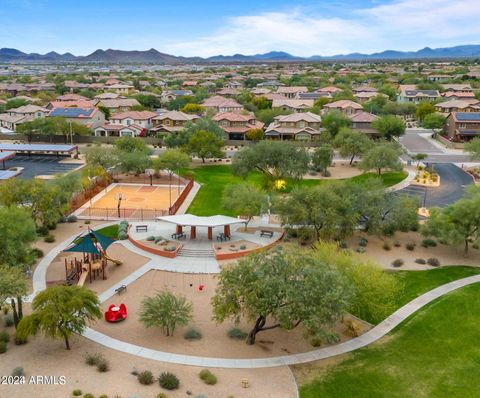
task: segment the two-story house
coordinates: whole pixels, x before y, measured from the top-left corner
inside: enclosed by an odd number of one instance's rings
[[[181,131],[184,127],[186,123],[190,121],[193,122],[198,119],[199,119],[199,115],[193,115],[185,113],[178,111],[169,111],[156,116],[153,119],[153,128],[150,130],[154,133],[164,134],[169,133],[173,133]]]
[[[284,87],[279,87],[276,92],[282,95],[286,98],[292,99],[297,97],[299,93],[307,93],[309,89],[305,86],[282,86]]]
[[[232,98],[226,98],[218,95],[206,99],[202,102],[202,106],[204,106],[207,110],[211,110],[216,113],[233,112],[240,112],[244,109],[242,105]]]
[[[368,134],[375,135],[379,132],[373,128],[372,123],[378,118],[376,115],[363,111],[362,111],[349,115],[349,116],[352,121],[352,129],[361,131]]]
[[[251,113],[225,112],[216,114],[213,118],[225,132],[230,140],[244,140],[247,138],[246,135],[249,130],[256,129],[263,129],[264,125],[262,122],[256,120],[255,115]]]
[[[131,108],[135,106],[141,106],[137,99],[133,98],[117,98],[115,99],[102,99],[94,101],[95,106],[100,107],[104,107],[109,109],[111,115],[117,113],[122,112],[126,112],[131,111]]]
[[[10,109],[6,112],[11,116],[24,116],[23,122],[32,121],[36,119],[45,117],[50,111],[50,110],[44,107],[29,104],[29,105],[22,106],[17,108]]]
[[[283,115],[275,117],[274,121],[268,126],[265,132],[265,136],[268,138],[286,140],[291,140],[308,141],[315,140],[319,138],[323,130],[321,127],[321,118],[319,115],[309,112],[303,113],[295,113],[288,115]]]
[[[273,99],[272,104],[272,109],[275,110],[287,111],[296,112],[306,112],[311,109],[314,105],[314,99]]]
[[[51,110],[47,117],[60,117],[64,118],[69,122],[73,122],[84,125],[89,128],[93,131],[97,127],[103,125],[105,122],[105,116],[103,112],[96,108],[83,108],[70,107],[66,108],[55,108]]]
[[[149,111],[130,111],[128,112],[122,112],[115,114],[110,117],[110,124],[120,124],[126,126],[135,125],[145,129],[150,130],[153,126],[153,120],[157,115],[157,113]]]
[[[400,93],[397,98],[398,102],[403,103],[413,102],[417,104],[423,101],[434,101],[440,97],[440,94],[438,90],[426,90],[410,89],[402,89]]]
[[[460,100],[454,99],[448,101],[439,103],[434,105],[435,106],[435,110],[441,113],[445,114],[449,114],[453,112],[480,112],[480,101],[475,99],[465,100]]]
[[[473,138],[480,136],[480,112],[453,112],[449,114],[446,120],[445,130],[447,131],[448,136],[451,140],[458,141],[467,141]]]
[[[349,100],[341,100],[330,103],[324,105],[322,111],[324,114],[330,111],[335,110],[341,111],[343,113],[348,116],[358,113],[363,111],[363,106],[353,101]]]

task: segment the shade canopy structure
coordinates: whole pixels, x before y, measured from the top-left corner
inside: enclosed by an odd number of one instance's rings
[[[2,162],[3,169],[5,169],[5,161],[14,157],[15,157],[16,153],[15,152],[7,151],[4,151],[0,152],[0,162]]]
[[[115,242],[114,240],[103,235],[93,230],[90,230],[84,235],[76,238],[68,248],[63,251],[70,252],[78,252],[96,254],[101,254],[99,248],[97,244],[99,244],[102,250],[105,251],[111,244]]]
[[[190,214],[181,214],[177,215],[155,217],[158,220],[174,224],[177,226],[176,233],[182,233],[182,227],[191,227],[190,239],[196,239],[196,227],[208,227],[208,238],[212,240],[212,230],[216,227],[224,227],[224,234],[230,237],[230,225],[239,224],[244,224],[248,221],[232,217],[221,215],[210,216],[206,217],[202,216],[197,216]]]
[[[9,151],[17,153],[26,153],[30,154],[37,153],[45,153],[62,154],[60,153],[68,154],[77,150],[78,150],[78,147],[73,145],[42,144],[6,144],[2,143],[0,146],[0,151]]]
[[[21,173],[19,171],[9,170],[0,170],[0,180],[7,180],[15,177]]]

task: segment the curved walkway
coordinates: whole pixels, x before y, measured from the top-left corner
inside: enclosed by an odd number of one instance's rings
[[[323,359],[347,353],[371,344],[387,334],[413,314],[431,302],[459,288],[480,282],[480,275],[475,275],[440,286],[418,297],[399,309],[371,330],[358,337],[340,344],[334,345],[308,352],[283,356],[266,358],[242,359],[202,357],[171,353],[151,349],[118,340],[89,328],[82,336],[106,347],[148,359],[164,362],[194,366],[228,368],[260,368],[299,364]]]

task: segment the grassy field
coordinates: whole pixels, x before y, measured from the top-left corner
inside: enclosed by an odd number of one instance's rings
[[[226,185],[240,183],[243,179],[232,174],[230,165],[213,165],[181,170],[182,174],[191,173],[196,181],[202,184],[202,186],[188,210],[189,213],[201,216],[207,216],[221,214],[225,215],[236,216],[232,212],[224,209],[222,202],[223,192]],[[398,173],[385,173],[381,177],[386,186],[391,186],[396,184],[406,177],[406,173],[402,172]],[[314,186],[328,181],[310,179],[309,180],[293,181],[287,183],[287,190],[291,190],[297,186]],[[252,172],[245,180],[262,187],[263,179],[262,174],[258,172]],[[368,173],[352,178],[351,181],[360,182],[376,174]]]
[[[435,301],[414,315],[379,342],[348,355],[344,361],[322,370],[321,375],[313,381],[300,387],[300,398],[356,397],[381,398],[432,397],[438,398],[449,397],[479,397],[478,379],[480,375],[480,347],[478,346],[480,314],[480,285],[476,284],[451,293]],[[400,306],[422,293],[447,282],[479,273],[479,270],[467,267],[450,267],[426,271],[401,272],[396,275],[405,282],[405,289],[399,301]]]

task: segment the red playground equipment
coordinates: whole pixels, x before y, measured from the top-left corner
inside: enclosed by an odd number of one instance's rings
[[[115,304],[111,304],[108,308],[108,310],[104,313],[105,319],[108,322],[114,323],[122,321],[126,319],[127,317],[127,310],[126,306],[123,303],[119,305],[121,306],[116,306]]]

